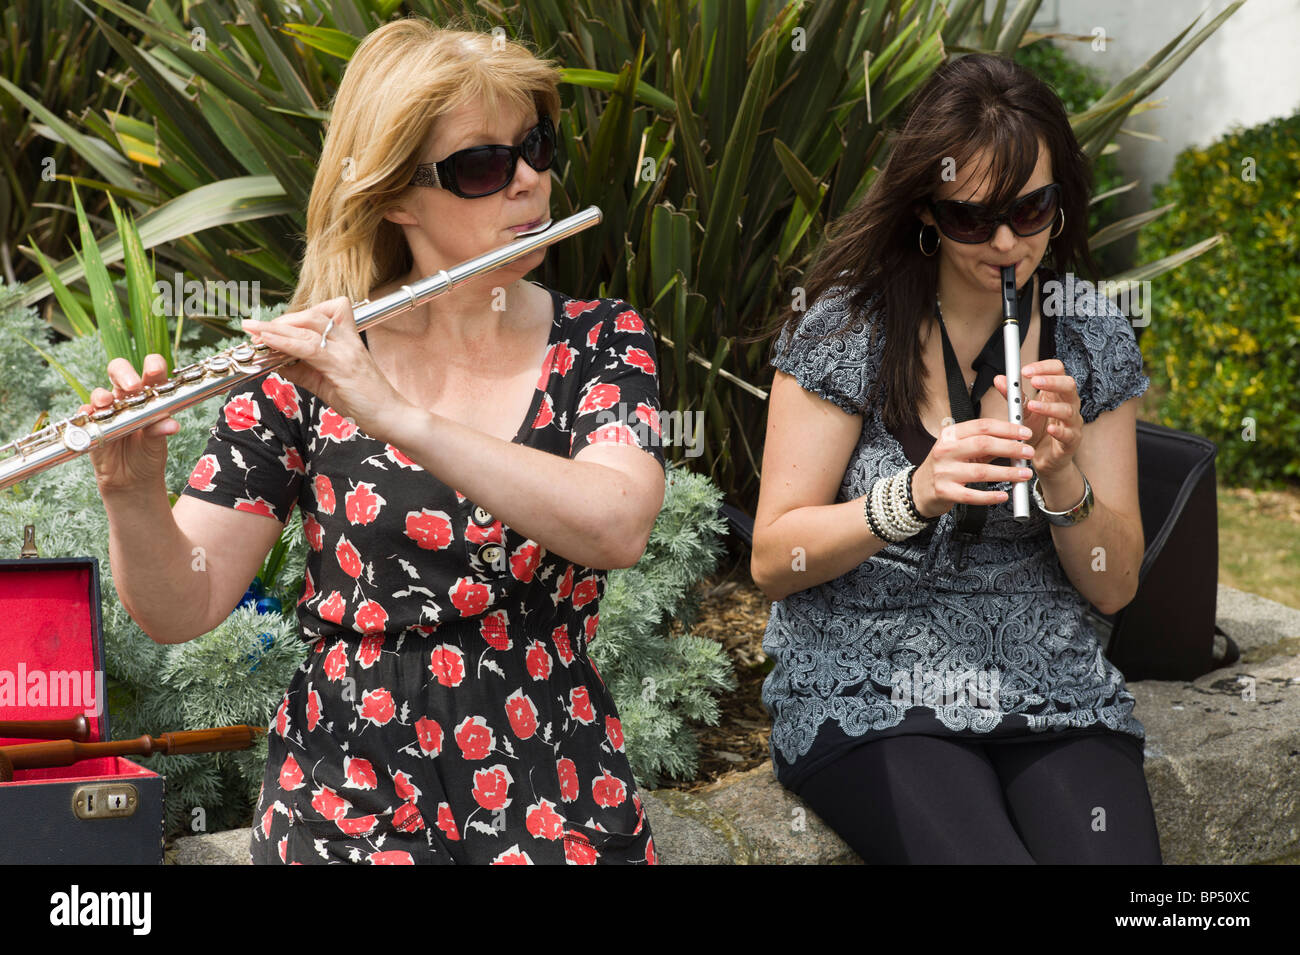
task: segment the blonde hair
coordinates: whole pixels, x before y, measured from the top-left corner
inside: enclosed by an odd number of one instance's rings
[[[558,124],[560,75],[552,61],[538,59],[529,49],[503,35],[437,27],[426,19],[413,17],[389,22],[370,33],[358,47],[345,70],[335,99],[308,205],[306,247],[290,310],[298,310],[342,294],[358,302],[372,289],[409,272],[413,261],[401,227],[383,218],[408,188],[423,145],[437,118],[471,102],[491,113],[503,109],[543,112]]]

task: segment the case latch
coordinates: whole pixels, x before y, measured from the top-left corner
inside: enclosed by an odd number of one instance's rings
[[[102,783],[75,788],[73,795],[73,810],[78,819],[93,819],[122,818],[132,816],[139,804],[138,791],[134,785],[127,783]]]
[[[34,541],[34,524],[29,524],[24,526],[24,538],[22,548],[20,554],[20,558],[30,558],[39,557],[39,553]]]

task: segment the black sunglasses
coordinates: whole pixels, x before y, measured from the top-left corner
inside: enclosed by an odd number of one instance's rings
[[[518,146],[496,145],[477,146],[457,151],[440,161],[418,164],[409,185],[442,188],[461,198],[475,198],[490,195],[507,187],[513,179],[520,158],[538,173],[550,169],[556,154],[556,131],[549,117],[543,115]]]
[[[928,200],[928,206],[941,232],[954,241],[969,244],[983,243],[992,238],[1000,224],[1005,223],[1018,235],[1024,237],[1034,235],[1051,225],[1057,215],[1060,204],[1060,184],[1051,183],[1015,200],[1003,215],[996,215],[983,204],[954,200]]]

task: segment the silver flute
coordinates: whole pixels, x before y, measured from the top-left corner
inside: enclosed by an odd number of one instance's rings
[[[299,360],[260,343],[243,342],[174,372],[164,383],[144,386],[139,392],[114,401],[111,406],[63,419],[0,447],[0,489],[8,488],[38,473],[167,418],[179,410],[236,387],[246,381]],[[376,300],[353,304],[353,312],[358,332],[415,307],[475,277],[494,270],[600,223],[603,214],[597,206],[590,206],[569,217],[555,221],[504,246],[427,277]]]
[[[1021,343],[1018,324],[1018,308],[1014,266],[1003,266],[1001,270],[1002,288],[1005,373],[1007,388],[1008,418],[1011,424],[1023,425],[1023,407],[1021,387],[1021,366],[1020,355]],[[1018,523],[1029,520],[1029,487],[1027,481],[1013,481],[1012,486],[1013,516]],[[1013,467],[1022,468],[1027,466],[1025,459],[1012,459]]]

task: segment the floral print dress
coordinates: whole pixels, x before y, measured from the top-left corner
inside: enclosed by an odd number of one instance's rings
[[[288,687],[268,733],[268,762],[251,835],[251,855],[255,863],[323,863],[654,864],[657,859],[648,819],[635,786],[614,701],[587,652],[596,630],[607,572],[574,564],[516,531],[306,391],[272,372],[252,380],[227,399],[183,494],[287,521],[298,504],[309,549],[303,592],[296,603],[301,635],[312,647]],[[663,465],[655,345],[638,313],[620,299],[578,301],[550,289],[555,307],[550,339],[531,406],[513,442],[571,458],[592,442],[620,442],[642,447]]]

